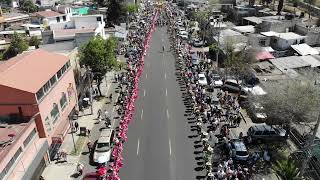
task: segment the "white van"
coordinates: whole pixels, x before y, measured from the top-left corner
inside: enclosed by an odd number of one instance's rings
[[[112,144],[115,133],[113,129],[102,129],[101,132],[99,139],[97,141],[93,156],[93,160],[95,163],[99,163],[98,162],[99,157],[104,156],[106,156],[107,161],[109,161],[111,156],[112,148],[111,144]]]

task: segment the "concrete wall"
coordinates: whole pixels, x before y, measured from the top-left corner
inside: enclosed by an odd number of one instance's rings
[[[22,91],[8,87],[0,85],[0,116],[4,117],[8,117],[9,114],[18,114],[19,112],[18,106],[19,107],[21,107],[22,112],[24,116],[32,116],[38,111],[36,98],[34,94],[28,92]]]
[[[314,29],[309,29],[301,25],[296,25],[295,28],[295,32],[297,32],[297,33],[302,35],[307,36],[306,39],[306,43],[311,46],[315,46],[320,45],[320,30]]]
[[[270,38],[268,37],[257,36],[254,34],[249,34],[248,39],[249,46],[250,45],[255,47],[258,46],[265,47],[270,46]],[[261,41],[263,40],[265,41],[265,45],[260,44],[260,40]]]
[[[43,45],[44,44],[51,44],[55,42],[54,38],[53,37],[53,31],[43,31],[41,32],[42,38]]]
[[[76,29],[80,29],[84,27],[86,28],[90,28],[94,29],[98,27],[98,25],[99,27],[98,22],[99,24],[104,26],[105,24],[105,22],[103,20],[103,15],[91,15],[87,16],[80,16],[74,17],[71,19],[75,22],[74,23]],[[97,21],[97,17],[99,17],[101,18],[101,22],[99,22]]]
[[[286,40],[278,37],[274,37],[277,39],[277,43],[276,41],[275,46],[274,48],[280,50],[286,50],[290,48],[292,44],[293,45],[296,44],[300,44],[301,41],[305,39],[304,38],[300,39],[298,39]]]
[[[93,32],[89,32],[91,33],[77,33],[75,36],[75,40],[74,38],[75,44],[78,48],[81,44],[88,42],[92,37],[93,37],[97,34]]]
[[[259,28],[260,32],[274,31],[280,33],[286,32],[287,30],[291,31],[293,30],[295,25],[300,21],[298,20],[283,20],[279,22],[271,21],[264,21],[260,24],[258,30]]]

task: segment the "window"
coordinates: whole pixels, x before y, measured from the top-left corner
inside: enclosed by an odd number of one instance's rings
[[[66,16],[63,16],[63,21],[66,21]]]
[[[67,104],[67,100],[66,93],[65,94],[63,91],[62,96],[60,100],[60,106],[62,111],[63,111]]]
[[[56,17],[57,22],[60,22],[60,17]]]
[[[261,47],[262,46],[265,46],[266,44],[266,40],[264,39],[260,39],[259,43]]]
[[[70,61],[68,61],[57,73],[57,77],[59,80],[62,76],[70,66]]]
[[[45,119],[45,123],[47,132],[51,132],[51,126],[49,117],[46,117]]]
[[[70,61],[69,60],[66,64],[66,69],[68,69],[71,65]]]
[[[23,143],[25,148],[27,145],[28,145],[35,135],[36,133],[36,129],[33,129],[28,136],[24,141]]]
[[[41,99],[44,95],[43,89],[41,88],[36,94],[37,99],[38,101],[41,100]]]
[[[18,159],[20,155],[22,152],[22,148],[20,147],[16,152],[9,162],[8,163],[3,170],[0,175],[1,180],[3,176],[4,177],[7,173],[8,174],[10,170],[14,164]]]
[[[45,94],[46,93],[49,91],[49,90],[51,86],[50,84],[50,80],[42,87]]]
[[[57,73],[57,78],[60,79],[62,75],[62,73],[61,68]]]
[[[101,20],[102,22],[101,17],[98,17],[96,18],[98,22],[101,22]]]
[[[50,80],[51,86],[52,86],[57,82],[56,75],[54,75]]]
[[[52,108],[50,115],[51,113],[51,117],[53,121],[53,124],[55,124],[59,116],[59,111],[58,106],[55,102],[53,105],[53,110]]]

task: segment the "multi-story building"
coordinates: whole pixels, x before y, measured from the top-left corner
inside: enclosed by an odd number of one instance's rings
[[[70,121],[73,116],[77,103],[77,94],[73,72],[72,72],[69,59],[63,55],[47,52],[41,49],[24,53],[6,61],[0,62],[0,120],[7,124],[6,132],[1,130],[0,135],[0,142],[10,142],[5,144],[5,153],[0,149],[0,158],[5,154],[5,159],[0,161],[0,179],[13,179],[32,175],[27,174],[33,172],[27,168],[32,164],[31,168],[41,169],[41,166],[35,167],[33,163],[34,159],[33,156],[37,157],[37,161],[44,163],[41,159],[45,159],[42,151],[47,152],[52,158],[55,154],[57,149],[63,140],[70,126]],[[32,145],[25,145],[24,141],[30,136],[36,139]],[[43,145],[35,142],[38,141],[43,141]],[[29,135],[34,132],[37,135]],[[13,128],[9,127],[12,123]]]

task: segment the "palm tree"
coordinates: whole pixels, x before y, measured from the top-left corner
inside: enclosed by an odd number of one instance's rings
[[[298,168],[296,166],[291,158],[289,158],[284,160],[278,161],[277,161],[275,166],[273,166],[273,169],[278,176],[283,180],[302,180],[305,178],[300,177],[300,172]]]

